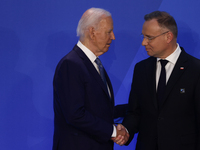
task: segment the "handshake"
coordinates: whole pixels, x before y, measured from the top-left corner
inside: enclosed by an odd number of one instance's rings
[[[129,138],[129,134],[126,129],[122,124],[118,124],[116,127],[117,133],[116,137],[112,137],[111,140],[112,140],[117,144],[121,146],[125,144],[128,140]]]

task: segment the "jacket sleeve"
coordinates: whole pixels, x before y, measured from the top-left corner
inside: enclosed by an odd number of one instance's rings
[[[67,123],[73,126],[79,130],[91,136],[100,142],[104,142],[110,140],[113,131],[113,127],[112,123],[108,122],[96,115],[91,111],[89,102],[88,101],[86,106],[86,102],[87,100],[89,92],[96,92],[94,91],[86,91],[87,87],[91,85],[90,84],[84,77],[88,75],[83,73],[82,69],[79,64],[73,62],[73,63],[69,61],[63,61],[57,68],[56,73],[54,77],[54,94],[56,94],[57,100],[57,102],[61,110],[61,112],[65,119]],[[92,100],[95,101],[95,99]],[[98,97],[98,92],[97,95]]]

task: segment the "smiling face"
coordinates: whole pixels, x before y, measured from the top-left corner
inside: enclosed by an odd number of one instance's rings
[[[99,24],[98,29],[93,31],[93,41],[94,49],[92,50],[96,56],[99,56],[108,51],[109,48],[112,41],[113,40],[115,40],[115,38],[113,30],[113,21],[111,17],[109,17],[111,16],[107,17],[101,20]]]
[[[158,37],[155,38],[151,40],[144,38],[142,42],[142,45],[145,46],[147,53],[150,56],[161,58],[166,58],[169,54],[170,56],[171,51],[168,50],[168,42],[169,44],[168,35],[170,33],[165,31],[169,31],[165,28],[161,28],[158,23],[156,19],[151,19],[153,20],[145,21],[143,25],[142,33],[144,36],[145,37],[149,37],[149,38],[153,37],[158,36]],[[165,33],[166,34],[164,34],[161,33]]]

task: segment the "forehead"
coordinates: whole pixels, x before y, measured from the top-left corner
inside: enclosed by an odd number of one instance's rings
[[[106,27],[111,28],[113,28],[113,21],[111,16],[104,18],[100,21],[99,26],[102,28]]]
[[[153,20],[146,21],[144,22],[142,30],[142,33],[147,35],[150,34],[159,33],[161,29],[161,28],[158,23],[156,19],[151,19]]]

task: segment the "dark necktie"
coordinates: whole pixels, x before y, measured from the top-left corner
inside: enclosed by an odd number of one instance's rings
[[[163,98],[166,86],[166,74],[165,65],[169,62],[166,60],[160,60],[161,66],[161,71],[159,80],[157,90],[157,97],[158,105],[159,109],[161,104],[162,104],[163,100]]]
[[[103,81],[107,88],[107,84],[106,80],[105,73],[103,66],[99,58],[96,58],[95,63],[97,64],[100,74],[101,77]]]

